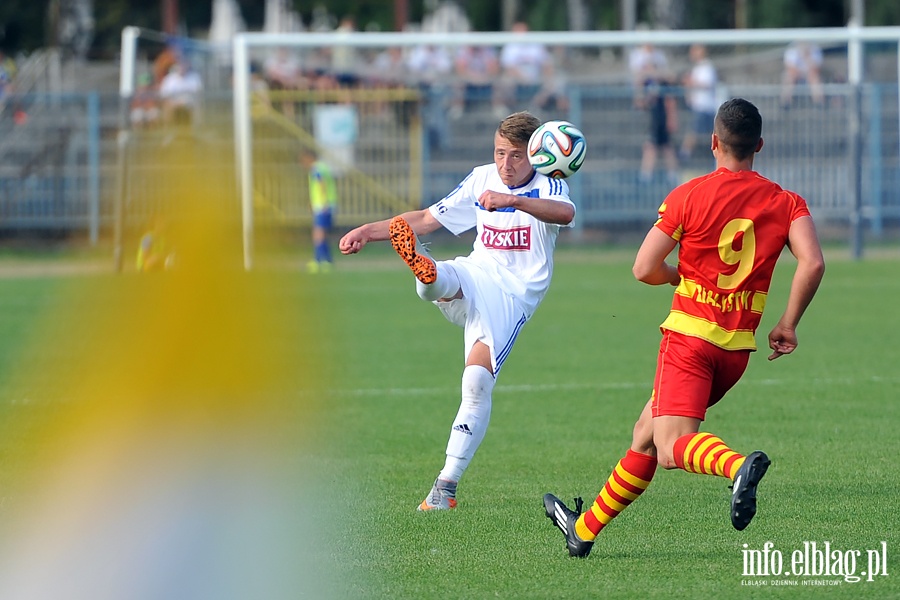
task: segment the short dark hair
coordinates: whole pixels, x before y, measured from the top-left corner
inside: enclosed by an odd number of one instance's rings
[[[527,111],[520,111],[512,114],[506,117],[500,124],[497,130],[500,136],[507,140],[516,146],[526,146],[533,132],[539,127],[541,123],[539,119]]]
[[[733,98],[723,103],[717,111],[714,130],[725,150],[739,160],[747,159],[757,150],[761,136],[762,126],[762,118],[756,106],[744,98]]]

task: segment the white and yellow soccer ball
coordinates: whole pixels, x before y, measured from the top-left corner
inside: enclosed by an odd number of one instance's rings
[[[546,121],[536,129],[531,136],[527,146],[528,160],[535,170],[549,177],[556,178],[565,178],[571,176],[581,168],[586,156],[586,141],[583,133],[570,122],[560,120]]]

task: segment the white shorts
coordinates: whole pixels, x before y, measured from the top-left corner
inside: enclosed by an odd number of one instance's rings
[[[464,328],[464,360],[468,357],[476,341],[480,341],[490,348],[491,363],[495,378],[510,352],[518,335],[528,318],[524,309],[516,298],[502,291],[493,279],[478,264],[467,257],[459,257],[449,261],[442,261],[442,264],[455,272],[460,282],[463,297],[446,302],[437,301],[433,302],[450,322]]]

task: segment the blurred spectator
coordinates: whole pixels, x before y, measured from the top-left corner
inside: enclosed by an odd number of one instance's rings
[[[446,84],[454,64],[445,48],[432,45],[421,45],[412,49],[406,61],[407,68],[414,82],[427,85],[438,84]]]
[[[331,71],[340,87],[355,87],[359,82],[360,78],[357,72],[358,60],[356,49],[348,45],[337,45],[331,51]],[[349,36],[357,31],[355,17],[351,15],[344,15],[334,32],[338,34]]]
[[[17,66],[15,60],[0,50],[0,115],[2,115],[5,109],[7,101],[7,96],[13,91],[17,70]],[[19,100],[12,103],[11,110],[14,125],[24,125],[28,120],[28,114],[26,113]]]
[[[265,61],[263,65],[263,76],[269,89],[276,92],[285,91],[293,91],[308,87],[307,81],[303,75],[298,57],[282,47],[275,50]],[[293,100],[284,100],[281,105],[283,114],[289,118],[293,118],[295,113]]]
[[[0,48],[0,71],[3,71],[11,81],[15,77],[17,70],[16,62],[13,58],[9,56]]]
[[[286,48],[280,46],[263,62],[263,73],[268,85],[271,90],[294,90],[303,87],[305,82],[302,72],[299,59]]]
[[[677,103],[674,93],[673,82],[668,70],[668,61],[666,55],[652,44],[648,43],[635,48],[629,53],[628,66],[634,90],[634,106],[646,112],[649,126],[648,137],[643,144],[640,171],[640,181],[646,184],[653,180],[658,154],[662,153],[668,173],[669,183],[675,183],[677,179],[677,157],[671,134],[678,130]]]
[[[136,129],[143,129],[154,126],[158,123],[160,116],[159,97],[150,74],[142,74],[138,79],[136,89],[131,101],[130,112],[130,118],[132,127]]]
[[[404,82],[406,74],[406,65],[402,48],[394,46],[385,49],[375,55],[370,64],[369,72],[367,75],[367,81],[372,85],[379,87],[385,86],[392,87],[402,84]]]
[[[17,71],[16,63],[13,59],[9,57],[0,49],[0,102],[2,102],[4,95],[8,93],[11,87]]]
[[[162,111],[164,123],[168,125],[189,125],[194,123],[199,119],[200,102],[203,86],[202,81],[198,73],[190,68],[187,62],[179,61],[163,79],[160,85],[159,93],[162,104]]]
[[[668,61],[665,54],[652,44],[648,43],[631,50],[628,60],[628,66],[631,77],[635,95],[635,106],[641,108],[643,104],[641,99],[645,86],[645,82],[649,79],[655,79],[668,72]]]
[[[456,79],[453,100],[449,115],[453,119],[459,119],[464,113],[467,100],[489,99],[493,97],[493,86],[500,72],[498,56],[496,49],[489,46],[463,46],[458,49],[454,63]]]
[[[794,97],[794,85],[808,85],[812,100],[818,105],[823,104],[824,96],[820,73],[823,60],[822,50],[817,44],[806,42],[792,42],[785,51],[783,60],[784,66],[781,100],[782,106],[786,108],[792,104]]]
[[[682,142],[680,153],[682,160],[690,159],[698,139],[703,143],[711,143],[711,136],[718,104],[716,93],[716,88],[718,81],[716,69],[707,56],[706,47],[700,44],[692,44],[689,53],[693,66],[682,82],[686,91],[686,102],[691,114],[692,123]]]
[[[657,72],[654,76],[647,76],[644,80],[640,103],[647,112],[649,123],[649,136],[643,145],[640,172],[640,181],[647,184],[653,180],[658,153],[662,153],[667,171],[668,184],[677,185],[678,177],[678,165],[672,135],[678,129],[677,104],[671,80],[666,74]]]
[[[566,49],[562,47],[556,47],[548,54],[549,58],[544,64],[540,81],[540,87],[536,95],[532,98],[531,103],[540,109],[548,109],[552,108],[557,111],[565,112],[569,111],[569,102],[566,90],[566,78],[559,67],[563,62],[562,58]]]
[[[154,60],[152,67],[153,77],[153,83],[157,88],[164,78],[181,59],[181,53],[178,47],[174,44],[170,42]]]
[[[366,80],[366,85],[374,89],[389,90],[404,87],[407,71],[402,47],[389,47],[376,54],[368,65]],[[391,104],[397,106],[397,102],[389,103],[385,100],[379,99],[372,103],[372,112],[381,117],[389,117],[390,113],[388,108]]]
[[[501,50],[500,61],[502,72],[499,84],[495,87],[496,93],[493,101],[495,118],[502,119],[512,112],[510,106],[517,103],[524,97],[532,98],[541,90],[543,81],[552,76],[553,67],[551,57],[545,46],[539,43],[523,41],[507,43]],[[526,34],[529,30],[527,23],[520,21],[513,24],[511,31],[517,34]]]
[[[445,48],[431,45],[421,45],[412,49],[406,61],[408,71],[413,83],[418,86],[424,97],[423,116],[428,128],[427,134],[430,144],[437,148],[443,148],[448,137],[448,129],[446,100],[449,95],[449,76],[452,72],[453,62]]]

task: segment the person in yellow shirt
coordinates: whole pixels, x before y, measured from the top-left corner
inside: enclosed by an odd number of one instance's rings
[[[333,226],[333,219],[337,201],[337,189],[334,177],[329,166],[319,158],[315,150],[306,147],[300,153],[299,162],[308,172],[309,194],[313,218],[312,237],[314,255],[313,260],[308,263],[308,270],[312,273],[325,272],[330,271],[333,262],[328,242],[328,236]]]

